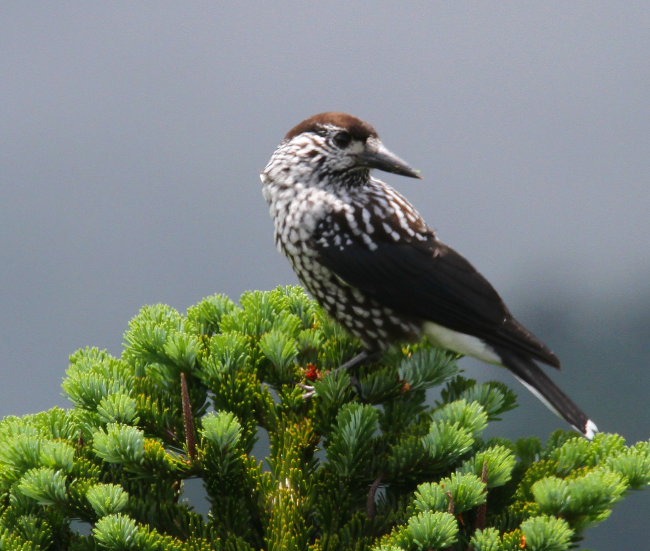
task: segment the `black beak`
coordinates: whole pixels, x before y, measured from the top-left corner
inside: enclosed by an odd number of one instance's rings
[[[405,162],[385,148],[381,142],[370,143],[370,140],[364,151],[358,156],[360,166],[377,169],[388,172],[414,178],[421,179],[419,173],[413,169]]]

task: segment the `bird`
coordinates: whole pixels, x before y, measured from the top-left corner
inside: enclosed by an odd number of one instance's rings
[[[435,346],[506,368],[549,408],[585,437],[592,439],[598,430],[596,425],[548,376],[536,362],[560,369],[560,361],[554,353],[514,318],[493,286],[461,255],[440,241],[411,203],[391,186],[371,176],[373,169],[421,180],[420,174],[386,148],[371,125],[349,114],[338,112],[325,112],[310,117],[291,129],[277,147],[261,175],[262,189],[274,226],[274,239],[278,250],[285,255],[301,283],[327,313],[364,344],[363,352],[342,366],[346,368],[379,356],[396,345],[417,342],[426,336]]]

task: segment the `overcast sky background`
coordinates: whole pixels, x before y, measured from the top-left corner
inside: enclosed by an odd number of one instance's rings
[[[390,149],[423,173],[422,182],[381,174],[414,203],[442,239],[468,257],[499,290],[516,314],[531,305],[562,304],[571,319],[592,317],[599,308],[603,337],[625,344],[625,318],[610,328],[601,310],[609,304],[630,304],[631,316],[648,320],[650,284],[650,2],[450,2],[207,3],[203,2],[3,2],[0,6],[0,374],[0,415],[31,413],[66,403],[59,390],[70,352],[91,344],[119,355],[126,324],[144,303],[164,302],[182,310],[216,291],[236,298],[244,291],[298,282],[286,262],[273,248],[272,228],[258,175],[287,129],[313,114],[328,110],[347,111],[373,124]],[[574,372],[567,360],[558,381],[605,428],[646,440],[650,433],[644,401],[650,398],[646,365],[635,364],[636,372],[615,365],[605,380]],[[618,381],[631,393],[621,401],[636,414],[635,428],[607,426],[607,414],[620,406],[607,397]],[[606,549],[608,535],[629,529],[617,514],[598,531],[597,549]],[[565,427],[531,402],[522,400],[522,410],[541,417],[551,430]],[[547,330],[543,336],[552,348],[562,349],[562,332]],[[648,517],[650,501],[644,494],[627,500]],[[520,317],[539,334],[547,325]],[[564,353],[570,359],[583,353],[575,348]],[[647,543],[647,524],[636,531]],[[529,435],[530,425],[515,429]]]

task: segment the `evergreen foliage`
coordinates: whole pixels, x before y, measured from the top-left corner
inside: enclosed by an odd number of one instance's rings
[[[434,349],[425,342],[386,355],[379,363],[346,372],[330,372],[360,350],[360,345],[331,320],[297,286],[243,294],[239,306],[220,294],[204,299],[184,316],[166,305],[147,306],[130,322],[121,359],[92,347],[73,353],[63,388],[75,407],[67,411],[58,408],[21,418],[7,417],[0,424],[0,551],[72,550],[77,551],[113,550],[117,551],[390,550],[559,551],[578,546],[584,530],[604,520],[627,492],[650,484],[650,442],[641,442],[629,448],[617,434],[598,434],[591,443],[574,433],[556,431],[544,445],[535,437],[516,441],[480,438],[485,426],[515,406],[515,395],[502,383],[479,384],[458,374],[455,355]],[[202,478],[212,507],[205,519],[181,499],[184,479]],[[270,435],[270,453],[264,463],[251,456],[260,426]],[[427,388],[443,385],[434,407],[425,402]],[[93,527],[87,537],[70,528],[74,519]],[[316,396],[304,400],[304,384],[314,384]]]

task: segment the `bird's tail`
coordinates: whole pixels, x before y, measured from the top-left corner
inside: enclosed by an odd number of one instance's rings
[[[564,419],[575,429],[587,438],[591,440],[598,431],[597,427],[587,416],[546,374],[534,361],[507,350],[502,349],[497,351],[502,360],[504,366],[508,369],[536,396],[552,411]]]

